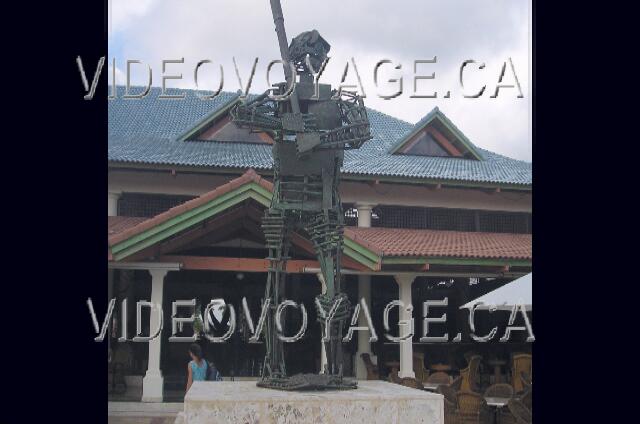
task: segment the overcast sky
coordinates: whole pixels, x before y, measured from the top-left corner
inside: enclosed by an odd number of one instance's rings
[[[346,62],[354,60],[366,95],[365,105],[414,124],[436,105],[478,146],[518,159],[531,161],[530,28],[530,0],[321,0],[281,0],[288,39],[306,30],[316,29],[331,45],[330,60],[320,81],[338,87]],[[184,64],[168,65],[166,74],[182,74],[184,80],[168,82],[170,87],[195,88],[193,71],[200,60],[209,59],[215,64],[201,67],[198,78],[199,88],[217,88],[220,80],[218,64],[224,67],[224,91],[240,90],[232,59],[236,59],[242,80],[246,84],[254,59],[259,58],[251,92],[258,93],[267,89],[266,70],[268,62],[280,57],[268,0],[110,0],[109,63],[116,58],[117,83],[123,84],[127,60],[137,59],[152,67],[154,87],[161,85],[162,60],[184,58]],[[518,88],[502,88],[497,98],[492,98],[503,64],[507,62],[503,84],[515,85],[514,73],[508,61],[510,57],[524,97],[518,99]],[[411,98],[414,88],[414,75],[429,75],[435,71],[435,80],[422,80],[417,83],[417,95],[437,94],[437,98]],[[403,93],[394,99],[383,100],[378,95],[396,92],[399,83],[388,83],[389,79],[402,77]],[[391,64],[380,68],[378,87],[374,83],[374,65],[384,58],[402,67],[396,71]],[[460,87],[459,74],[462,63],[471,59],[485,64],[484,70],[473,64],[465,68],[464,89]],[[131,69],[132,80],[137,83],[145,82],[144,68],[135,64]],[[281,66],[275,66],[272,72],[272,83],[283,79]],[[345,84],[359,84],[351,64]],[[414,61],[435,58],[437,63],[420,65],[414,73]],[[484,84],[487,88],[480,98],[464,98],[463,94],[476,94]]]

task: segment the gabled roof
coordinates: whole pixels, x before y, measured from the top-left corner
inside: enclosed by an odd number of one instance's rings
[[[425,257],[458,258],[509,259],[532,260],[532,234],[492,233],[392,228],[375,228],[347,227],[344,234],[357,242],[366,246],[383,257]]]
[[[403,147],[413,139],[418,133],[432,125],[436,121],[441,123],[452,135],[454,139],[453,142],[460,145],[462,152],[467,153],[475,159],[478,160],[484,160],[484,158],[477,152],[475,147],[459,129],[440,111],[438,107],[435,107],[415,125],[413,129],[404,136],[399,139],[397,143],[392,146],[389,150],[389,154],[395,154],[401,151]]]
[[[194,125],[186,129],[187,130],[177,137],[177,141],[185,141],[205,129],[210,125],[228,113],[232,107],[241,101],[239,93],[232,96],[225,102],[203,118]]]
[[[272,166],[271,146],[254,144],[209,142],[187,143],[179,141],[179,137],[209,118],[235,98],[237,94],[223,93],[211,100],[201,100],[193,90],[180,90],[175,92],[187,94],[182,100],[163,100],[157,98],[162,90],[153,87],[149,95],[142,99],[122,99],[124,87],[118,87],[116,99],[108,101],[108,126],[109,130],[108,159],[113,163],[218,168],[270,170]],[[345,179],[373,179],[414,182],[442,182],[451,184],[500,186],[529,190],[532,183],[532,170],[531,163],[512,159],[477,147],[461,136],[462,140],[480,156],[483,160],[446,157],[435,157],[390,154],[393,147],[415,130],[416,126],[372,109],[368,109],[373,139],[364,144],[360,149],[345,151],[343,171]]]
[[[453,265],[530,266],[532,257],[531,248],[531,234],[503,234],[428,230],[346,227],[345,231],[344,248],[346,259],[372,270],[380,270],[383,265]],[[149,219],[114,217],[109,217],[109,234],[108,243],[110,260],[121,261],[155,245],[163,243],[182,232],[200,226],[209,219],[219,215],[242,202],[251,199],[265,208],[269,206],[274,184],[262,178],[252,169],[241,176],[199,197],[177,206]]]
[[[232,206],[251,198],[265,206],[269,206],[272,195],[273,184],[259,176],[255,171],[251,169],[241,176],[213,190],[157,215],[131,226],[109,237],[108,242],[112,259],[122,259],[184,229],[189,226],[202,221]]]

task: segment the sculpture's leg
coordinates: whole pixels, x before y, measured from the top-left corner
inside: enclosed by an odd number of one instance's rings
[[[341,292],[340,275],[340,257],[342,249],[343,233],[342,217],[339,208],[320,212],[312,217],[306,228],[313,243],[324,279],[327,287],[326,294],[317,297],[324,310],[328,312],[336,301],[340,298],[340,304],[329,329],[329,341],[325,344],[327,355],[327,362],[328,370],[324,371],[333,375],[342,375],[342,350],[341,341],[343,322],[349,318],[350,307],[347,295]],[[320,320],[324,330],[324,321]]]
[[[270,261],[265,292],[265,299],[271,299],[270,308],[266,316],[265,333],[266,353],[262,375],[262,380],[273,377],[281,378],[286,376],[282,341],[278,337],[275,322],[275,311],[281,300],[286,276],[286,262],[289,254],[291,230],[282,210],[271,208],[266,211],[262,225],[269,254],[268,260]]]

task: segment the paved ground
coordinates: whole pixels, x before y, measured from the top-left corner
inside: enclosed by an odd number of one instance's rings
[[[178,413],[183,411],[183,403],[152,403],[130,402],[108,402],[108,424],[173,424]]]
[[[130,417],[112,416],[108,416],[108,424],[174,424],[175,417]]]

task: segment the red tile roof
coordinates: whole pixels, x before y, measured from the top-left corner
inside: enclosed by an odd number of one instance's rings
[[[249,169],[243,175],[228,182],[196,198],[174,207],[151,218],[147,219],[121,231],[109,236],[108,242],[110,246],[128,239],[133,236],[141,233],[185,212],[207,203],[214,199],[239,187],[253,181],[269,191],[273,191],[273,183],[259,176],[253,169]]]
[[[492,233],[447,231],[387,228],[369,228],[347,227],[344,234],[350,238],[382,256],[420,256],[473,258],[502,259],[532,259],[532,234]]]
[[[111,236],[117,234],[138,224],[150,218],[142,217],[135,217],[113,216],[108,216],[108,235]]]
[[[532,260],[532,234],[490,233],[410,229],[345,227],[345,236],[381,256],[437,257]],[[145,231],[180,214],[206,203],[249,182],[254,182],[273,192],[273,184],[259,176],[253,169],[249,169],[245,174],[204,194],[199,197],[172,208],[152,218],[116,217],[109,217],[109,245],[113,245]]]

